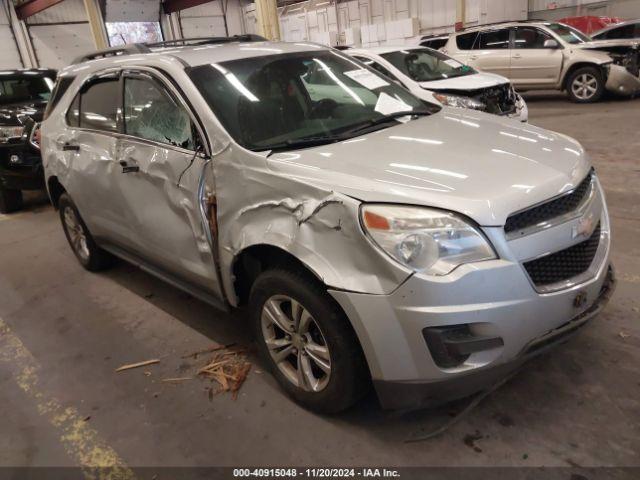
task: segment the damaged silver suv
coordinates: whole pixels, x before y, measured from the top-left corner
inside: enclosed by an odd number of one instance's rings
[[[602,309],[614,285],[609,259],[610,226],[602,188],[581,145],[566,136],[477,111],[443,108],[425,103],[367,66],[333,49],[310,43],[275,43],[237,39],[203,39],[107,50],[81,59],[60,73],[51,111],[42,126],[42,151],[49,193],[75,256],[88,271],[101,270],[118,256],[222,309],[248,305],[261,353],[282,387],[299,403],[315,411],[336,412],[353,405],[373,383],[383,407],[402,408],[436,404],[478,391],[549,347],[565,340]]]

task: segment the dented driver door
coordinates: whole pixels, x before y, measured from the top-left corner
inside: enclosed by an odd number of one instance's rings
[[[119,167],[115,174],[127,220],[133,233],[134,254],[160,271],[155,272],[183,281],[185,287],[197,287],[221,300],[222,296],[211,241],[211,234],[202,203],[205,175],[209,166],[202,139],[193,117],[173,86],[147,71],[128,71],[122,77],[124,98],[123,107],[123,133],[121,137],[118,156]]]

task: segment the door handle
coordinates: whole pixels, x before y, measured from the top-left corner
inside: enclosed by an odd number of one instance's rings
[[[129,166],[127,162],[125,161],[120,161],[119,163],[122,167],[122,173],[134,173],[139,171],[141,169],[137,166]]]
[[[476,55],[472,55],[468,58],[471,60],[477,60],[478,58],[478,56]]]
[[[76,152],[80,150],[80,146],[78,145],[74,145],[69,143],[65,143],[62,148],[63,151],[76,151]]]
[[[517,59],[518,59],[522,58],[521,54],[515,54],[511,57]]]

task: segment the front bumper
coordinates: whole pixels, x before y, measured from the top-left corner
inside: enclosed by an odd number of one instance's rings
[[[613,276],[610,269],[610,226],[601,186],[597,183],[597,193],[582,216],[553,227],[515,239],[507,239],[501,226],[482,229],[498,251],[499,259],[460,266],[448,275],[438,277],[415,274],[389,295],[372,295],[342,291],[330,291],[350,319],[362,346],[382,405],[388,408],[407,408],[432,405],[471,394],[518,366],[528,358],[565,337],[564,332],[575,330],[600,310],[608,298],[613,284]],[[601,227],[600,242],[588,276],[554,291],[538,291],[522,264],[547,253],[565,249],[581,241],[574,234],[586,218],[597,215]],[[429,346],[426,332],[461,327],[467,328],[472,337],[486,340],[489,347],[473,351],[459,362],[446,365],[438,361],[438,352]]]
[[[38,190],[44,188],[44,174],[42,164],[40,151],[28,144],[24,143],[18,143],[16,144],[6,144],[0,145],[0,187],[7,189],[18,190]]]
[[[613,64],[610,68],[609,74],[605,86],[606,90],[617,95],[630,96],[637,94],[640,90],[640,76],[635,76],[622,66]]]
[[[595,301],[588,309],[577,315],[564,324],[534,339],[526,345],[520,355],[510,361],[491,368],[485,368],[455,378],[434,382],[398,382],[378,380],[374,380],[375,389],[382,405],[389,409],[396,409],[426,407],[433,407],[457,399],[464,398],[489,387],[521,367],[524,363],[556,346],[565,342],[574,335],[603,309],[608,302],[615,288],[616,281],[613,267],[609,267],[605,280]]]

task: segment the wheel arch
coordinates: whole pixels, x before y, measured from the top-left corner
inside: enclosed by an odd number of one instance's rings
[[[582,61],[571,65],[567,70],[563,78],[561,86],[561,90],[567,90],[567,83],[572,74],[577,70],[581,68],[587,67],[591,67],[596,69],[600,71],[603,75],[603,80],[606,84],[606,78],[604,78],[604,69],[602,65],[595,63],[586,61]]]
[[[59,200],[62,195],[67,191],[59,181],[57,176],[54,175],[48,178],[47,183],[47,188],[50,200],[55,209],[58,210]]]
[[[326,287],[322,278],[318,273],[307,264],[294,255],[282,248],[271,244],[262,243],[249,246],[237,253],[232,263],[233,285],[237,300],[238,306],[247,305],[251,288],[260,273],[270,268],[277,267],[290,267],[304,271],[310,278],[319,282]]]

